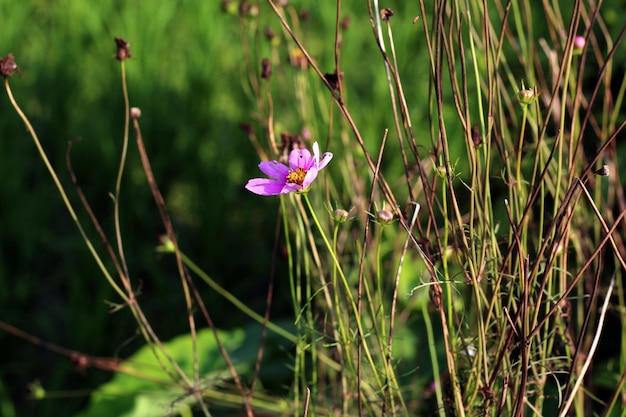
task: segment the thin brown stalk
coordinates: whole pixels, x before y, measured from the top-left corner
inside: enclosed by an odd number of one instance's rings
[[[275,274],[276,274],[276,263],[279,250],[279,246],[281,231],[281,220],[282,214],[280,209],[277,214],[274,238],[274,245],[272,251],[272,255],[269,274],[269,280],[266,298],[266,305],[261,332],[261,334],[254,371],[250,384],[250,391],[253,392],[260,372],[267,332],[267,327],[270,320],[270,316],[273,299]]]
[[[435,183],[431,184],[426,172],[415,138],[407,104],[402,87],[398,70],[390,23],[387,22],[389,36],[394,64],[390,61],[385,48],[381,33],[380,37],[379,34],[379,9],[373,10],[371,0],[368,0],[368,9],[370,17],[370,21],[376,41],[383,58],[387,75],[395,123],[398,134],[401,150],[401,156],[405,167],[406,179],[411,201],[415,200],[414,199],[409,173],[408,163],[405,153],[397,110],[396,97],[397,93],[402,116],[402,120],[406,125],[411,147],[426,196],[427,213],[429,217],[429,223],[436,224],[435,213],[433,204],[435,196]],[[434,240],[437,246],[438,252],[441,256],[443,250],[439,236],[438,229],[434,227],[435,238]],[[417,225],[421,238],[429,235],[423,231],[420,222]],[[395,89],[392,87],[390,76],[393,78]],[[402,222],[405,231],[408,230],[406,223]],[[427,35],[427,46],[430,46]]]
[[[605,318],[608,308],[615,282],[615,274],[614,274],[608,287],[604,302],[600,311],[600,315],[592,344],[587,352],[586,359],[575,383],[573,387],[571,387],[571,394],[564,403],[559,414],[559,417],[564,417],[566,416],[575,397],[576,392],[584,380],[584,377],[591,364],[593,358],[601,336]]]
[[[219,349],[240,393],[248,417],[254,417],[249,396],[243,386],[238,374],[233,365],[229,355],[222,342],[204,304],[200,295],[183,263],[171,221],[162,195],[156,182],[147,154],[142,137],[137,114],[133,118],[133,125],[135,130],[137,145],[145,175],[160,213],[162,222],[166,230],[167,236],[173,247],[185,297],[193,349],[194,377],[194,387],[198,388],[200,381],[198,370],[197,341],[195,320],[193,316],[193,307],[190,295],[190,288],[208,324],[212,331]],[[207,415],[208,411],[201,396],[201,390],[194,389],[194,395]]]
[[[130,278],[124,252],[120,220],[120,197],[121,185],[127,157],[130,110],[126,78],[125,64],[125,60],[120,60],[123,100],[124,98],[124,132],[123,136],[122,149],[115,186],[114,203],[113,212],[114,210],[114,227],[120,265],[123,269],[129,287],[131,286],[130,282]]]
[[[335,102],[338,106],[353,132],[358,143],[362,150],[369,168],[372,173],[375,171],[375,164],[365,145],[364,141],[350,113],[344,103],[343,99],[333,88],[299,39],[293,31],[288,23],[282,15],[273,0],[266,0],[281,23],[283,27],[289,34],[305,57],[309,64],[329,91]],[[389,185],[381,173],[377,178],[380,187],[384,194],[386,199],[392,208],[399,214],[401,214],[393,193]],[[404,221],[400,215],[400,222]]]
[[[360,318],[363,311],[363,302],[362,304],[365,257],[367,252],[367,243],[369,239],[369,233],[370,221],[366,221],[364,229],[363,243],[361,250],[361,257],[359,261],[358,286],[357,291],[357,311]],[[360,333],[357,342],[357,394],[359,410],[359,417],[363,417],[363,405],[362,390],[361,386],[362,382],[362,369],[361,369],[363,337]],[[381,143],[378,160],[374,172],[374,177],[371,184],[375,184],[379,171],[386,142],[388,132],[385,130]],[[372,185],[369,200],[369,205],[371,210],[373,202],[375,187]],[[383,398],[383,410],[385,409],[387,402],[386,398]]]

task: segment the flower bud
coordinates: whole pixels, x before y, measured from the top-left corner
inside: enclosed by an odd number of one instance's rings
[[[268,25],[264,30],[264,35],[267,40],[272,44],[277,44],[279,43],[279,39],[277,37],[275,32]]]
[[[221,7],[222,11],[228,14],[232,15],[236,15],[237,13],[238,6],[234,1],[228,0],[223,0],[221,3]]]
[[[26,393],[27,393],[29,398],[37,400],[40,400],[46,398],[46,394],[47,394],[45,390],[39,381],[36,381],[29,384],[28,385],[26,389]]]
[[[385,225],[390,224],[393,220],[394,218],[393,213],[385,209],[382,209],[377,213],[376,218],[379,223]]]
[[[582,51],[586,43],[586,41],[584,37],[582,36],[576,36],[574,40],[574,46],[575,50]]]
[[[443,179],[447,178],[448,172],[447,168],[443,165],[440,165],[436,166],[434,171],[437,176],[442,179]],[[450,175],[452,176],[454,175],[454,171],[453,167],[450,167]]]
[[[518,99],[521,104],[525,105],[532,104],[537,99],[537,95],[534,89],[530,88],[527,89],[523,88],[518,92]]]
[[[259,15],[259,9],[258,5],[254,4],[251,4],[249,1],[245,0],[239,4],[239,13],[241,16],[245,16],[256,17]]]
[[[158,252],[167,253],[172,253],[175,251],[175,247],[173,243],[169,238],[167,235],[161,235],[159,238],[159,245],[157,246],[157,250]]]
[[[339,209],[334,210],[332,216],[335,221],[339,223],[343,223],[347,221],[349,216],[349,214],[346,210],[338,208]]]

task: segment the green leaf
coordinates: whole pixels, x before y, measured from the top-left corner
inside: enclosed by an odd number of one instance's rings
[[[175,383],[159,363],[154,353],[160,351],[155,345],[154,350],[146,345],[121,364],[122,368],[135,370],[139,375],[130,375],[126,373],[117,373],[112,380],[104,384],[93,393],[89,407],[77,416],[80,417],[103,417],[107,416],[142,417],[166,415],[190,415],[190,408],[195,402],[195,398],[189,395],[181,385]],[[212,331],[208,329],[202,329],[197,334],[197,345],[199,373],[202,389],[210,389],[230,376]],[[162,345],[168,353],[193,384],[193,355],[191,335],[181,335]],[[218,332],[219,338],[229,353],[242,346],[246,338],[243,328],[228,332]],[[249,369],[251,362],[248,357],[240,357],[234,360],[237,372],[244,372]],[[164,365],[171,362],[160,352],[158,355]],[[177,375],[172,365],[168,366],[171,375]]]

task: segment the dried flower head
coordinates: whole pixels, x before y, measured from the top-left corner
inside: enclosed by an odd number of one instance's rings
[[[239,124],[239,128],[245,133],[250,136],[250,135],[254,135],[255,133],[254,127],[249,123],[244,122]]]
[[[394,14],[393,10],[388,8],[385,8],[380,11],[380,12],[381,19],[384,21],[389,21],[390,17],[392,17]]]
[[[261,66],[261,78],[265,79],[269,79],[270,78],[272,73],[270,60],[268,58],[264,58],[262,61]]]
[[[249,2],[249,1],[245,0],[240,3],[239,8],[239,14],[242,16],[257,17],[259,14],[259,9],[258,5]]]
[[[473,144],[477,147],[480,146],[483,142],[482,136],[481,136],[478,125],[473,125],[471,131],[471,136]]]
[[[288,155],[291,151],[295,149],[299,149],[305,147],[303,143],[301,135],[293,133],[287,132],[281,132],[280,136],[281,142],[281,150],[284,155]]]
[[[333,73],[328,73],[324,74],[324,77],[333,90],[334,90],[338,91],[340,86],[340,76],[335,72]]]
[[[439,310],[442,304],[443,298],[443,293],[441,287],[437,282],[433,282],[429,290],[429,296],[432,304],[436,310]]]
[[[594,173],[600,176],[609,176],[610,174],[610,170],[608,165],[603,165],[602,167],[594,171]]]
[[[13,54],[9,53],[8,55],[0,59],[0,73],[5,79],[13,76],[15,70],[20,71],[16,63],[15,63]]]
[[[350,16],[346,16],[342,19],[340,27],[341,25],[342,30],[346,31],[347,29],[348,31],[351,21],[351,20]]]
[[[132,57],[130,53],[129,47],[129,43],[122,38],[115,37],[115,41],[117,48],[116,57],[119,61],[123,61],[127,59]]]
[[[264,30],[264,35],[267,40],[271,42],[276,38],[276,33],[268,26],[266,26]]]

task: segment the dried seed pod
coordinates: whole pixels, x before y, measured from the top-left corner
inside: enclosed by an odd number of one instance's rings
[[[124,61],[124,60],[132,57],[129,48],[129,43],[122,38],[121,38],[115,37],[117,38],[114,38],[117,48],[116,57],[119,61]]]
[[[13,54],[11,52],[0,60],[0,73],[5,79],[13,76],[15,70],[20,71],[16,63],[15,63]]]

